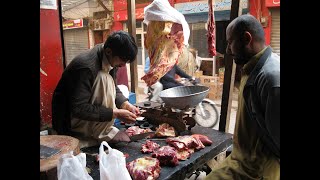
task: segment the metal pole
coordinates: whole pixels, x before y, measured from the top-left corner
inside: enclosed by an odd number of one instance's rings
[[[225,68],[224,79],[223,90],[221,108],[221,112],[219,126],[219,131],[224,131],[222,132],[228,131],[229,127],[230,118],[230,114],[232,103],[232,97],[234,85],[236,66],[231,55],[226,54],[224,57],[225,57]],[[232,0],[230,18],[230,22],[237,17],[238,17],[239,13],[239,0]]]

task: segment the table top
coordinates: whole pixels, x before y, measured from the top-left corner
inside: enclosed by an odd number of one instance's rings
[[[61,150],[60,152],[46,159],[40,159],[40,172],[45,172],[54,168],[56,168],[59,161],[59,158],[64,154],[70,152],[68,151],[73,151],[75,155],[79,153],[80,152],[79,141],[79,140],[75,138],[70,136],[58,135],[48,135],[44,136],[40,136],[40,145],[42,145]]]
[[[210,160],[220,153],[227,149],[232,143],[232,134],[222,132],[209,128],[201,127],[197,125],[191,129],[191,134],[202,134],[208,136],[209,139],[213,141],[212,145],[200,150],[193,153],[190,158],[184,161],[179,161],[179,165],[174,167],[162,166],[159,178],[159,180],[167,180],[171,179],[178,180],[182,180],[190,175],[198,168],[203,165],[209,160]],[[141,146],[146,140],[140,140],[136,142],[131,142],[127,144],[118,144],[111,147],[115,148],[126,154],[130,155],[126,160],[127,163],[144,156],[151,156],[151,154],[145,154],[141,153]],[[81,151],[87,154],[87,167],[91,170],[90,175],[93,179],[98,180],[100,179],[99,164],[95,161],[95,157],[90,154],[99,153],[99,146],[93,146],[95,147],[82,148]],[[153,140],[161,146],[167,145],[167,143],[163,140]]]

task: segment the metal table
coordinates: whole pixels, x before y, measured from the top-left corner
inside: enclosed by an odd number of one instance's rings
[[[232,143],[232,135],[228,133],[224,133],[210,128],[196,126],[191,129],[192,134],[202,134],[208,136],[213,142],[211,146],[207,146],[203,149],[200,150],[193,153],[190,158],[184,161],[179,161],[179,166],[172,167],[162,166],[159,178],[159,180],[182,180],[190,175],[198,168],[216,156],[220,153],[226,150]],[[141,140],[136,142],[132,142],[125,145],[121,145],[121,143],[112,147],[121,151],[125,154],[129,155],[126,162],[130,162],[138,158],[145,156],[151,156],[151,154],[145,154],[141,153],[141,146],[146,140]],[[93,146],[95,147],[82,148],[81,151],[87,154],[87,167],[92,171],[89,173],[93,179],[98,180],[100,179],[99,164],[95,162],[95,157],[90,154],[99,153],[99,146]],[[154,141],[163,146],[168,144],[163,140],[156,140]]]

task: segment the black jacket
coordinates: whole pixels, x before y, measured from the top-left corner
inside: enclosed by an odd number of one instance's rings
[[[247,81],[243,91],[244,100],[252,122],[256,122],[258,132],[261,137],[263,142],[266,146],[276,157],[280,159],[280,57],[271,51],[273,50],[269,46],[264,53],[251,73]]]
[[[112,120],[113,113],[113,109],[104,107],[100,105],[93,105],[90,103],[90,99],[93,93],[92,88],[97,74],[102,68],[103,48],[103,44],[99,44],[94,47],[80,54],[74,58],[64,71],[53,94],[52,103],[52,124],[54,129],[60,134],[70,134],[71,124],[71,116],[84,120],[101,122],[110,121]],[[109,73],[113,77],[116,87],[116,106],[120,109],[121,104],[127,100],[122,94],[116,84],[116,76],[117,68],[113,68]]]
[[[187,74],[175,64],[172,69],[168,72],[161,78],[160,77],[160,82],[163,86],[163,88],[164,90],[170,88],[180,86],[182,86],[182,84],[175,80],[175,76],[176,74],[180,76],[181,77],[191,79],[192,77]]]

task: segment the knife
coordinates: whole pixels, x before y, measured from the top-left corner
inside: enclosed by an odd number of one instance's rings
[[[57,149],[46,146],[40,144],[40,159],[46,159],[54,155],[58,154],[61,150],[62,149]]]
[[[151,135],[151,136],[155,134],[155,131],[150,132],[144,133],[143,133],[135,135],[128,137],[130,138],[130,142],[136,141],[139,140],[146,138],[146,137]]]

